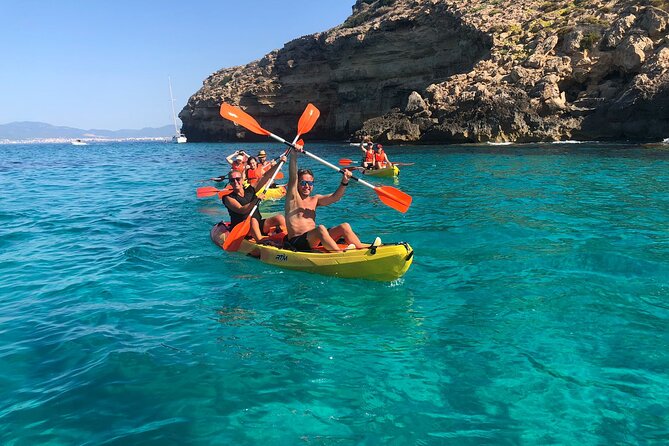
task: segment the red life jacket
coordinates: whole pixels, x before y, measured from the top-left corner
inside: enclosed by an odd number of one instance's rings
[[[245,169],[245,165],[242,163],[233,163],[231,167],[231,170],[240,172],[244,173]]]
[[[368,149],[365,153],[365,157],[364,161],[368,163],[372,163],[374,161],[374,157],[375,155],[373,149]]]
[[[250,180],[257,180],[261,178],[264,172],[263,173],[263,169],[260,165],[254,169],[249,168],[247,171],[247,178]]]
[[[384,162],[386,158],[385,156],[385,152],[381,149],[375,154],[375,161],[378,162]]]

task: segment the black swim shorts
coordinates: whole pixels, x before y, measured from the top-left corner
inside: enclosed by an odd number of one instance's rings
[[[289,239],[288,238],[288,242],[298,251],[310,251],[311,247],[308,241],[307,236],[307,232],[300,235]]]

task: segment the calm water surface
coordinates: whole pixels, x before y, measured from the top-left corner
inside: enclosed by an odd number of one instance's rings
[[[363,240],[408,241],[416,250],[415,262],[405,277],[393,283],[344,280],[280,270],[242,256],[224,253],[209,240],[209,228],[226,215],[217,201],[195,199],[196,180],[225,173],[224,156],[240,147],[278,154],[280,147],[267,145],[128,143],[102,143],[81,147],[66,145],[0,145],[0,443],[11,445],[244,444],[391,445],[610,445],[614,444],[665,445],[669,438],[669,148],[598,144],[388,148],[392,160],[417,163],[403,168],[398,181],[378,179],[372,182],[396,186],[415,198],[407,215],[383,205],[372,190],[353,184],[342,201],[319,211],[318,221],[330,225],[348,220]],[[338,185],[339,175],[306,158],[302,164],[316,170],[316,192],[328,193]],[[330,160],[360,157],[356,149],[345,145],[313,144],[312,152]],[[263,212],[282,211],[282,203],[269,203]]]

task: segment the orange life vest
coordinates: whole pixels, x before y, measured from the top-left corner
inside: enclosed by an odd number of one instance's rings
[[[245,165],[242,163],[233,163],[231,167],[231,170],[240,172],[244,173],[245,169]]]
[[[374,157],[375,155],[373,149],[370,149],[365,152],[365,157],[364,161],[368,163],[370,163],[374,161]]]
[[[384,162],[386,159],[385,153],[381,148],[375,155],[375,161],[378,162]]]
[[[257,169],[251,169],[249,168],[246,173],[249,180],[257,180],[261,178],[264,172],[262,166],[259,166],[255,168]]]

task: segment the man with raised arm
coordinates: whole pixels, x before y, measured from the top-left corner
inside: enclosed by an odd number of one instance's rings
[[[287,229],[287,242],[298,251],[309,251],[317,247],[320,242],[327,251],[342,251],[336,241],[342,237],[349,246],[345,249],[360,249],[369,245],[363,245],[348,223],[344,223],[329,229],[322,225],[317,225],[315,221],[317,207],[330,205],[340,200],[345,191],[352,173],[344,170],[342,180],[335,192],[328,195],[311,195],[314,188],[314,175],[309,169],[298,169],[297,163],[298,153],[303,150],[299,148],[290,152],[289,177],[285,205],[285,217]]]

